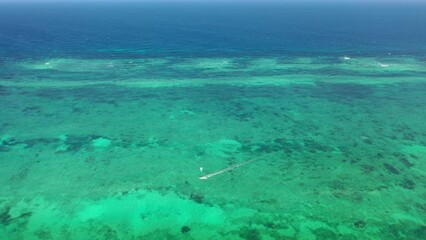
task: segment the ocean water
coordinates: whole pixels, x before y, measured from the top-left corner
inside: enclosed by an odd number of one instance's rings
[[[301,239],[305,240],[326,239],[426,239],[426,4],[383,4],[173,3],[37,3],[0,3],[0,239]]]

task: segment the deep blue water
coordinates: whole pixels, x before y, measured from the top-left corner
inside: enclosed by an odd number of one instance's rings
[[[30,3],[13,4],[1,3],[0,8],[0,53],[2,57],[22,58],[45,57],[109,57],[174,56],[224,56],[299,55],[332,55],[337,54],[368,55],[405,54],[423,56],[426,52],[426,4],[301,4],[255,3],[247,4],[235,3],[209,4],[131,3],[119,4],[110,3],[40,4]]]

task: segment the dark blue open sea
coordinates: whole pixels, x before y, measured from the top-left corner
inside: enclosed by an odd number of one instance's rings
[[[188,3],[28,3],[14,4],[2,3],[0,10],[0,42],[2,56],[13,57],[78,57],[97,58],[101,57],[130,58],[168,56],[211,57],[221,57],[302,55],[307,56],[352,54],[374,56],[381,56],[389,54],[412,54],[418,56],[424,56],[426,37],[425,25],[426,19],[426,4],[410,4],[398,3],[386,4],[288,3],[284,4],[274,3]],[[124,50],[117,53],[117,49]]]
[[[249,239],[351,240],[358,239],[426,240],[426,3],[389,3],[235,3],[164,2],[32,3],[0,3],[0,239],[126,239]]]

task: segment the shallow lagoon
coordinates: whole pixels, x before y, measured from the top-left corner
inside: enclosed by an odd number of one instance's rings
[[[0,109],[0,179],[2,183],[0,202],[0,235],[8,239],[420,239],[425,235],[426,187],[425,181],[426,137],[425,78],[426,61],[408,56],[366,57],[341,55],[314,57],[246,57],[196,58],[174,57],[119,59],[45,58],[4,61],[1,65]],[[255,161],[203,181],[198,178],[258,157]]]

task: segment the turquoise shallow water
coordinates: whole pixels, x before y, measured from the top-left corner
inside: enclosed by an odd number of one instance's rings
[[[1,22],[0,39],[19,39],[23,45],[1,41],[0,88],[0,239],[320,239],[423,239],[426,234],[426,183],[425,179],[426,139],[426,63],[419,40],[425,36],[417,29],[424,17],[407,15],[402,6],[399,13],[392,7],[377,15],[360,11],[378,6],[359,6],[352,11],[343,6],[330,6],[314,13],[328,28],[330,32],[318,30],[306,36],[314,21],[298,22],[302,18],[288,12],[282,16],[271,7],[269,17],[257,16],[235,36],[231,32],[254,8],[226,8],[220,16],[235,19],[222,31],[223,21],[210,11],[181,7],[174,10],[158,6],[146,8],[154,12],[136,24],[134,15],[146,7],[95,12],[91,9],[72,12],[58,19],[51,8],[34,8],[33,25],[24,22],[14,25]],[[340,24],[324,17],[335,8],[354,16],[378,19],[370,29],[348,24],[350,31],[366,34],[347,43]],[[263,30],[266,35],[252,35],[252,28],[276,19],[298,27],[280,30],[279,25],[268,25]],[[15,5],[4,10],[0,18],[10,17],[28,10]],[[396,30],[418,38],[392,38],[396,33],[385,27],[391,21]],[[291,6],[307,16],[313,13],[310,6]],[[70,19],[91,23],[80,29],[74,28]],[[111,27],[126,22],[126,28],[105,30],[101,22]],[[188,21],[200,18],[202,12],[210,13],[204,22]],[[277,35],[290,36],[287,42],[279,43]],[[165,21],[158,13],[167,15],[178,21]],[[327,43],[333,32],[335,41],[332,49]],[[404,30],[401,26],[406,22],[417,23]],[[118,18],[127,12],[133,19]],[[132,30],[140,28],[146,30],[141,35]],[[161,21],[155,28],[146,23]],[[60,34],[61,25],[69,30]],[[318,36],[316,41],[309,40],[308,36]],[[119,33],[129,34],[119,39]]]
[[[23,75],[2,81],[1,94],[2,111],[1,126],[1,181],[6,183],[2,189],[1,208],[1,234],[11,239],[215,239],[402,239],[420,239],[424,235],[425,187],[424,176],[426,149],[424,94],[426,87],[423,79],[425,62],[407,57],[376,59],[360,58],[325,60],[318,58],[256,58],[244,59],[214,58],[119,60],[47,59],[41,61],[22,61],[5,64],[5,68],[19,70]],[[200,181],[202,176],[243,163],[258,156],[258,160]],[[174,72],[191,73],[193,77],[169,78]],[[120,76],[96,80],[86,76]],[[162,69],[159,80],[151,76],[157,69]],[[329,71],[343,73],[328,76]]]

